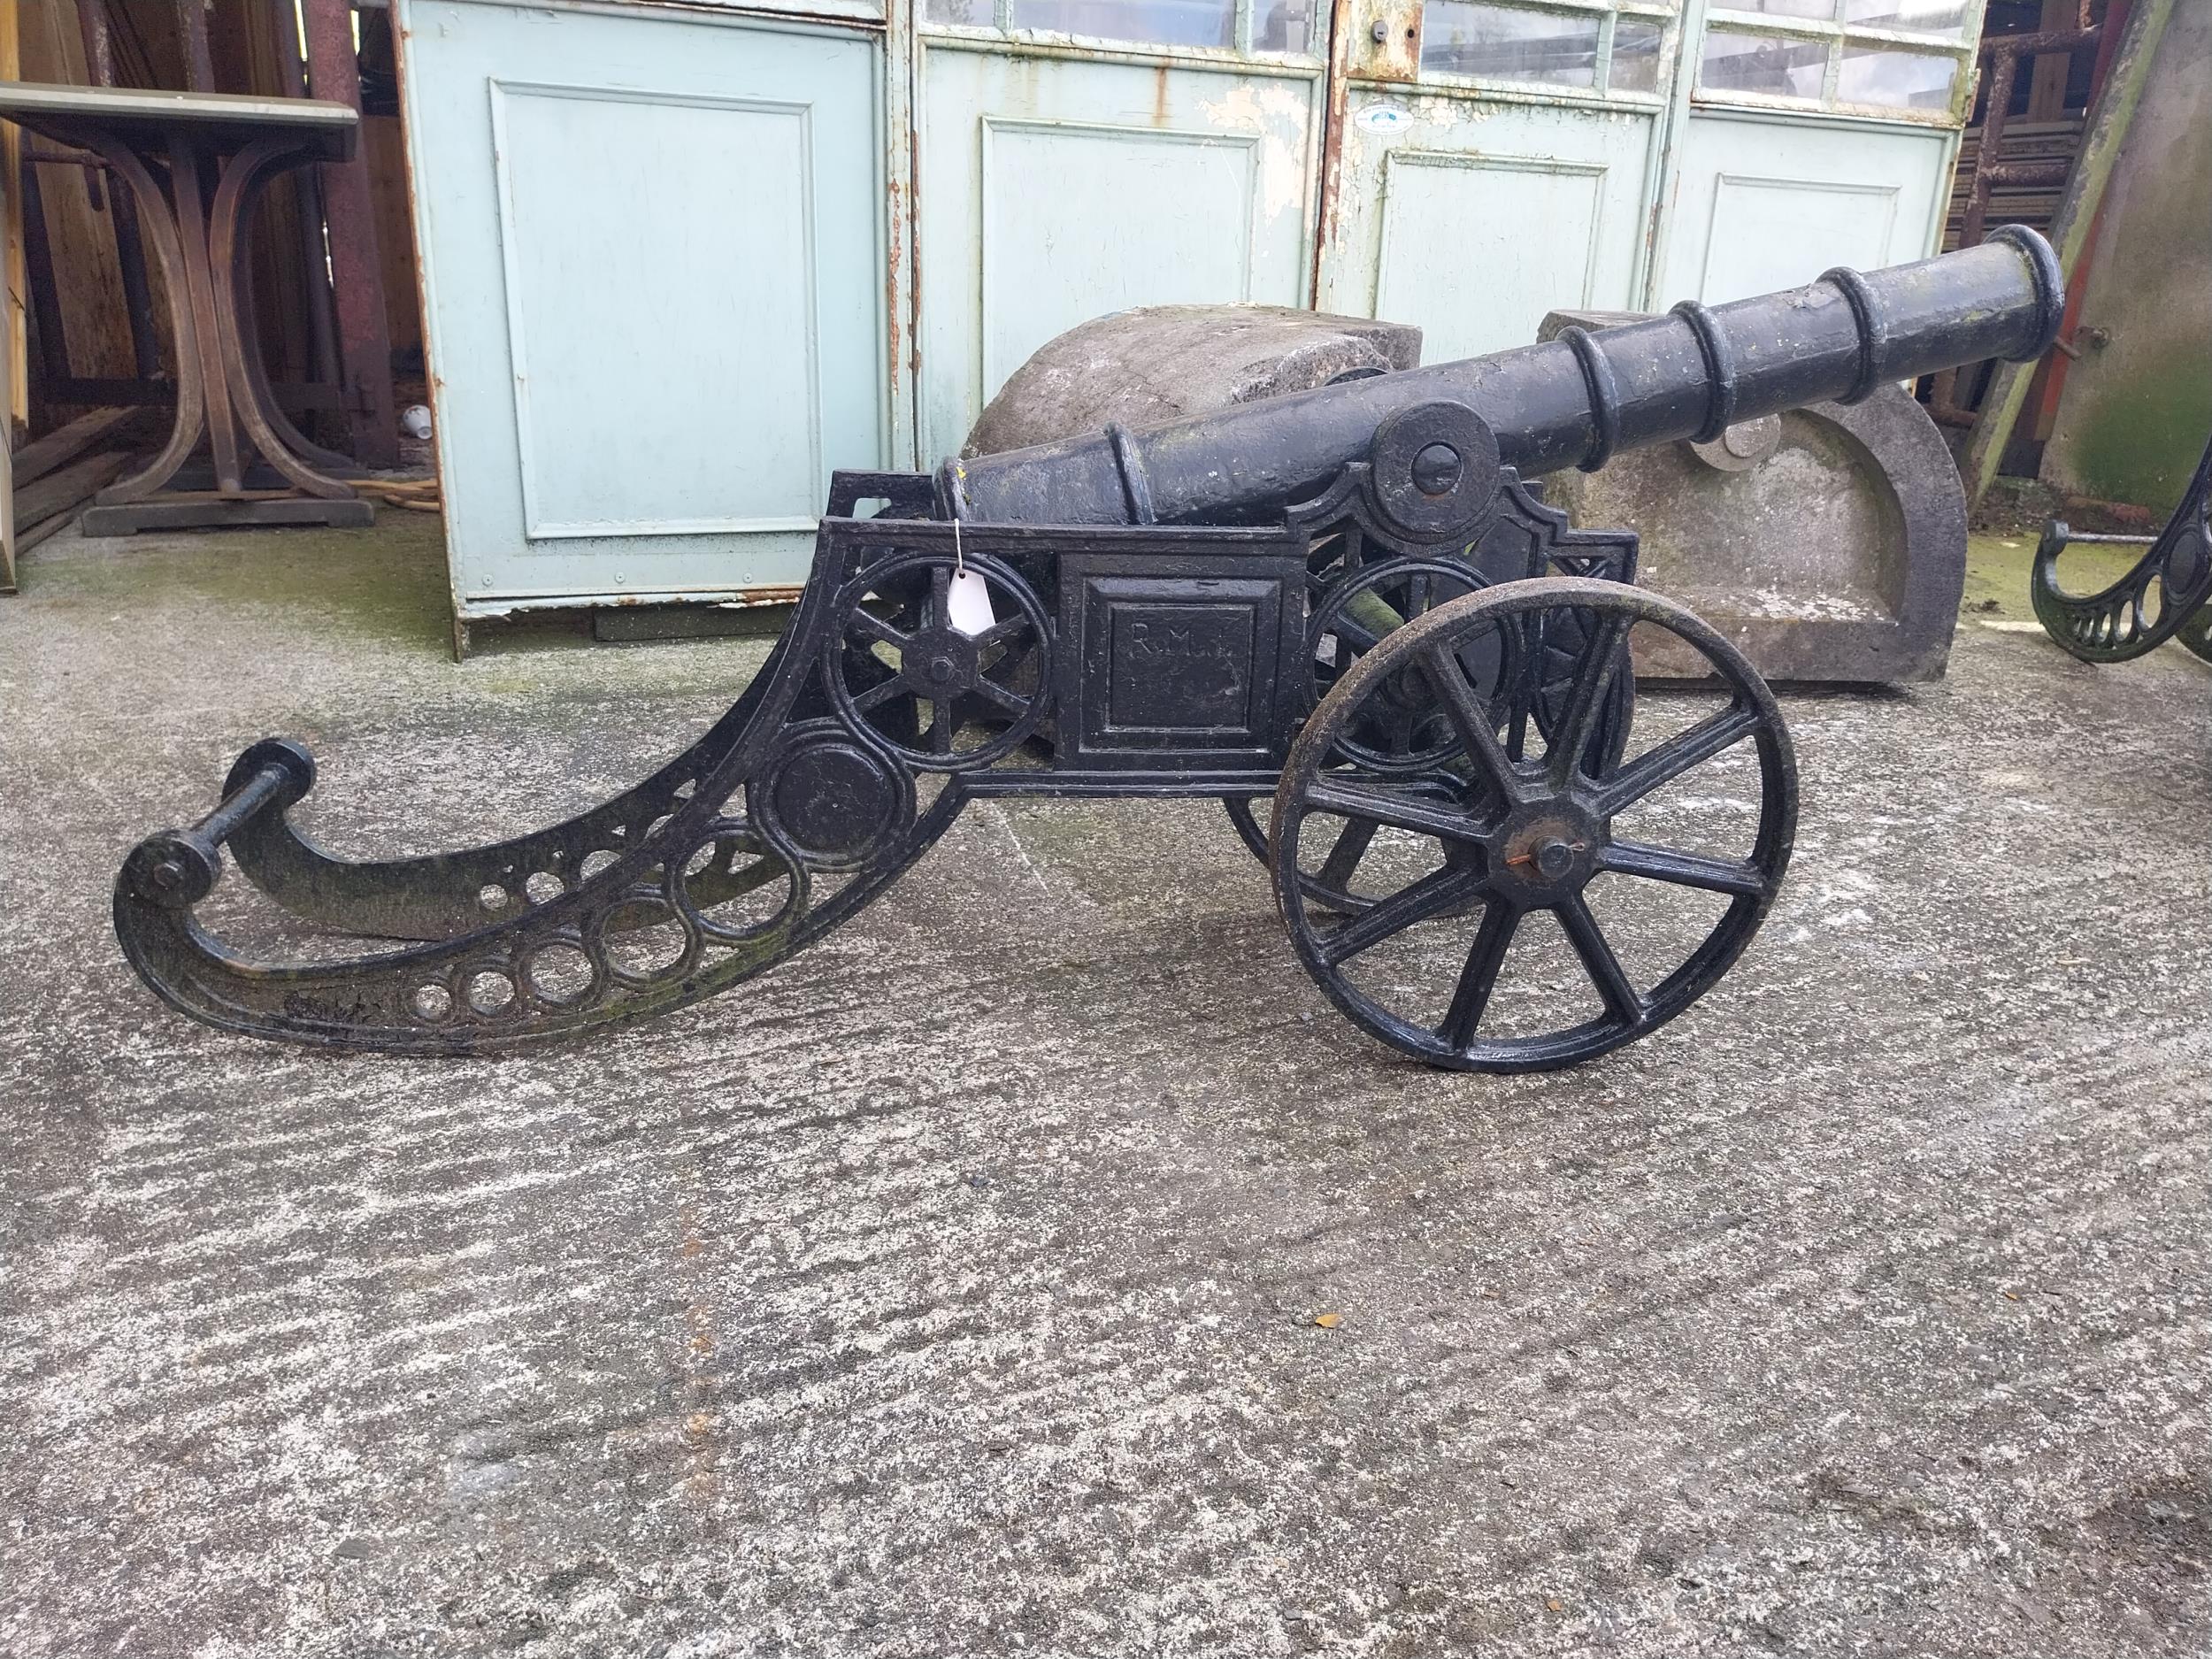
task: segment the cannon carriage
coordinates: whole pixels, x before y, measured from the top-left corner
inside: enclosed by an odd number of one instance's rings
[[[2024,230],[1964,252],[1869,274],[1834,271],[1806,288],[1477,359],[1322,388],[1139,432],[1108,431],[922,473],[838,473],[797,614],[750,686],[701,739],[631,790],[559,826],[471,850],[379,864],[331,857],[288,819],[315,779],[303,748],[265,739],[239,757],[213,813],[142,841],[117,878],[115,926],[132,965],[172,1005],[220,1028],[317,1045],[436,1054],[495,1052],[642,1018],[696,1001],[778,964],[866,904],[980,795],[1214,797],[1263,863],[1300,963],[1351,1020],[1396,1050],[1441,1067],[1541,1070],[1591,1057],[1653,1030],[1714,986],[1749,943],[1785,876],[1796,819],[1795,761],[1775,698],[1738,650],[1681,606],[1636,588],[1633,532],[1576,529],[1542,499],[1540,474],[1749,419],[1970,360],[2039,354],[2056,327],[2063,296],[2050,250]],[[220,944],[193,915],[218,881],[225,849],[250,882],[300,919],[382,946],[338,961],[251,962]],[[1691,703],[1639,701],[1628,658],[1634,630],[1664,630],[1707,671]],[[1520,943],[1542,927],[1553,949],[1531,983]]]

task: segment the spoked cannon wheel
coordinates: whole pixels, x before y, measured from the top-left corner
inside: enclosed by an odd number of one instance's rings
[[[1345,1014],[1393,1048],[1439,1066],[1498,1072],[1552,1069],[1591,1058],[1655,1029],[1710,988],[1746,949],[1775,896],[1788,861],[1796,813],[1795,760],[1778,706],[1758,673],[1727,641],[1678,603],[1620,583],[1540,578],[1501,585],[1448,603],[1383,638],[1341,680],[1295,741],[1274,800],[1270,861],[1285,922],[1305,967]],[[1341,738],[1409,671],[1423,676],[1454,727],[1465,764],[1411,780],[1348,760]],[[1663,719],[1646,706],[1650,730],[1596,748],[1615,687],[1628,676],[1629,635],[1640,626],[1673,634],[1705,659],[1715,689]],[[1486,656],[1565,664],[1555,679],[1562,696],[1539,741],[1502,738],[1499,710],[1467,668]],[[1350,916],[1316,901],[1308,883],[1325,871],[1332,886],[1371,895]]]
[[[1407,557],[1372,564],[1337,587],[1315,611],[1308,632],[1314,653],[1317,701],[1325,697],[1378,648],[1440,606],[1486,589],[1483,577],[1466,565],[1434,557]],[[1414,794],[1448,802],[1471,768],[1463,741],[1417,663],[1385,672],[1333,744],[1331,764],[1349,764],[1393,780]],[[1461,673],[1491,717],[1495,738],[1515,761],[1550,742],[1566,708],[1583,646],[1581,617],[1571,613],[1557,618],[1552,630],[1524,639],[1517,631],[1485,630],[1457,647]],[[1375,902],[1375,895],[1355,887],[1351,879],[1374,833],[1373,825],[1347,821],[1329,856],[1300,878],[1309,902],[1347,914],[1364,910]],[[1632,719],[1633,678],[1623,672],[1610,677],[1601,697],[1600,719],[1586,741],[1585,769],[1595,774],[1617,761]],[[1263,864],[1271,864],[1268,833],[1248,798],[1230,798],[1224,805],[1240,838]]]

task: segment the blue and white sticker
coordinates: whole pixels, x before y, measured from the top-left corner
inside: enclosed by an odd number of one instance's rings
[[[1380,135],[1386,135],[1399,132],[1412,125],[1413,118],[1406,110],[1395,106],[1378,104],[1362,109],[1354,118],[1355,124],[1364,131]]]

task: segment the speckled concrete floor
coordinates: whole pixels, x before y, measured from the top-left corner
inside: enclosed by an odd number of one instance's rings
[[[2070,663],[2010,612],[1970,611],[1948,683],[1893,697],[1792,697],[1807,802],[1790,888],[1752,954],[1716,995],[1652,1040],[1571,1075],[1450,1079],[1392,1062],[1332,1015],[1282,942],[1261,877],[1207,805],[983,807],[859,920],[772,977],[618,1040],[493,1064],[315,1056],[219,1036],[171,1016],[130,977],[107,932],[111,872],[139,833],[199,810],[231,754],[265,731],[307,737],[325,763],[305,818],[342,850],[423,849],[536,823],[610,791],[702,726],[760,658],[757,643],[590,648],[541,635],[454,665],[445,659],[434,531],[396,513],[374,533],[48,544],[0,618],[0,1119],[7,1137],[0,1406],[0,1654],[40,1655],[796,1655],[1542,1654],[2198,1655],[2212,1643],[2207,1105],[2212,1105],[2212,673],[2175,651],[2102,672]],[[2023,549],[1987,547],[1975,592],[2018,595]]]

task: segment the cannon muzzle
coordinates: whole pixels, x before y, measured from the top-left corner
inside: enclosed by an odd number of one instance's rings
[[[2047,349],[2062,322],[2064,280],[2049,244],[2026,227],[2005,227],[1974,248],[1868,273],[1834,269],[1806,287],[1710,307],[1686,301],[1667,316],[1592,334],[1575,328],[1546,343],[1267,399],[1159,426],[1069,439],[944,465],[939,489],[954,515],[987,523],[1234,523],[1271,513],[1325,487],[1345,465],[1363,459],[1392,415],[1422,403],[1452,402],[1471,408],[1495,433],[1499,459],[1528,478],[1576,465],[1593,470],[1618,450],[1686,438],[1709,442],[1732,423],[1825,401],[1856,402],[1882,384],[1991,358],[2030,360]]]

